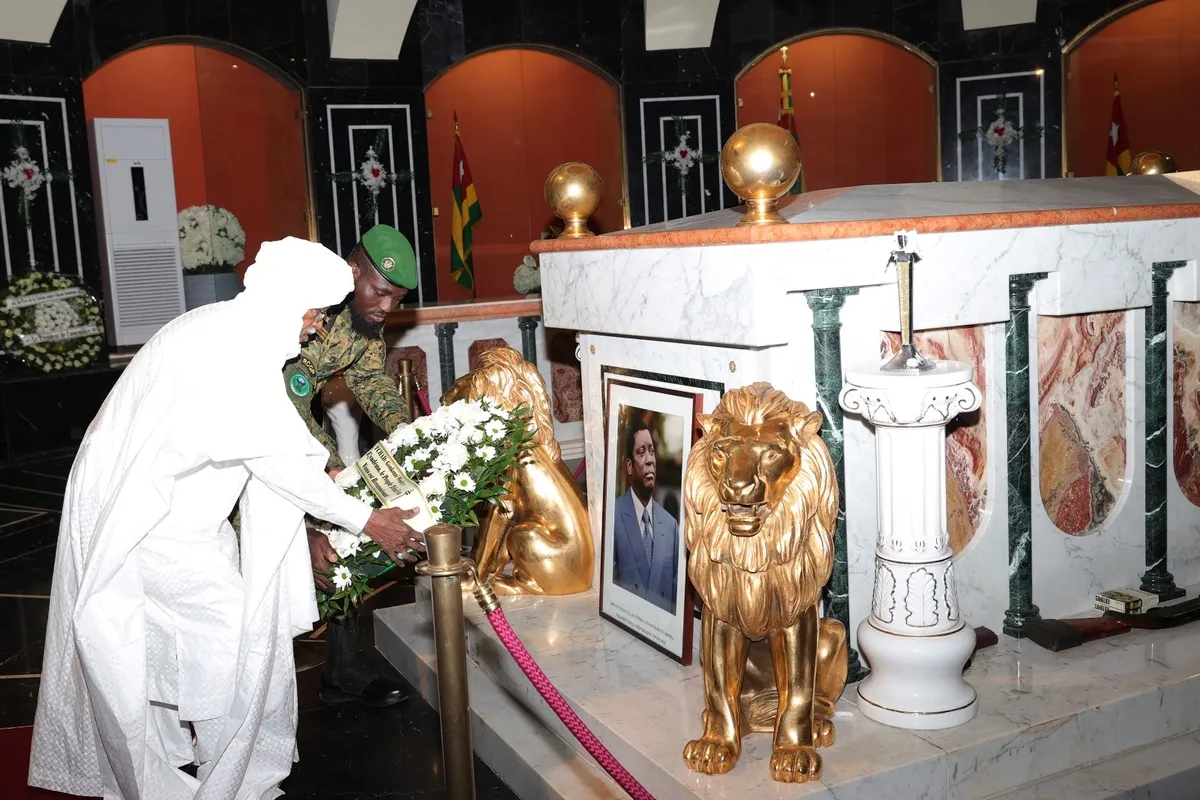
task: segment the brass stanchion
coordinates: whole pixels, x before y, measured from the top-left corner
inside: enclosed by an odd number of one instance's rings
[[[399,389],[414,420],[418,416],[415,407],[415,393],[414,389],[415,381],[412,371],[413,364],[411,359],[403,358],[398,361],[399,372],[397,377]]]
[[[431,527],[424,533],[428,560],[417,566],[417,573],[431,577],[434,626],[445,786],[448,800],[475,800],[474,761],[467,676],[466,643],[461,578],[470,568],[471,562],[461,557],[462,530],[456,526],[443,524]]]

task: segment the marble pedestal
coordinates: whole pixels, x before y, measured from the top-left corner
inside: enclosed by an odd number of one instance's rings
[[[926,730],[954,727],[974,718],[977,708],[976,691],[962,679],[962,671],[976,644],[975,631],[964,623],[959,606],[946,517],[946,427],[956,415],[978,409],[982,395],[972,382],[973,368],[965,363],[942,360],[925,372],[889,372],[874,364],[848,370],[839,402],[842,408],[875,426],[879,507],[874,590],[870,616],[859,625],[858,642],[873,671],[858,687],[861,712],[873,720],[898,727]]]
[[[1192,797],[1173,788],[1193,788],[1200,772],[1200,688],[1200,625],[1159,632],[1133,632],[1058,654],[1003,636],[999,646],[978,652],[965,676],[979,692],[979,714],[967,724],[950,730],[912,731],[882,725],[864,716],[852,685],[836,706],[837,743],[822,751],[824,771],[820,781],[804,785],[774,783],[769,777],[770,735],[748,735],[739,764],[728,775],[708,777],[689,772],[681,757],[684,744],[698,733],[704,686],[698,659],[685,668],[597,617],[598,597],[590,593],[566,598],[504,598],[506,616],[535,659],[584,721],[658,800],[773,798],[815,798],[822,800],[980,800],[1001,797],[1011,800],[1112,800],[1129,797]],[[625,795],[587,756],[535,692],[469,597],[467,602],[468,664],[475,746],[478,755],[521,797],[530,800],[615,800]],[[376,644],[385,657],[436,707],[437,685],[427,586],[419,584],[417,604],[375,612]],[[1166,794],[1146,794],[1146,787],[1165,788]]]

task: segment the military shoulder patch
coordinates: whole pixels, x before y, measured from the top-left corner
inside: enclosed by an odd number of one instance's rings
[[[298,397],[305,397],[309,395],[312,389],[311,384],[307,377],[300,373],[296,373],[289,379],[289,386],[292,393]]]

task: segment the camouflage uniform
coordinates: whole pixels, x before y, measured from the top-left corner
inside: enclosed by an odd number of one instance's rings
[[[375,424],[388,433],[411,420],[410,412],[396,383],[385,371],[385,346],[382,338],[369,339],[354,331],[348,306],[332,319],[326,338],[315,336],[304,345],[299,356],[286,364],[283,372],[288,394],[312,433],[330,454],[328,468],[344,468],[337,454],[336,442],[315,420],[312,409],[312,402],[327,381],[340,372],[361,407]]]

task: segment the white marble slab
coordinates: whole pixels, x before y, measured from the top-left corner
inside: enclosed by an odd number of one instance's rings
[[[879,725],[857,714],[852,687],[839,704],[837,744],[822,751],[826,766],[821,782],[802,786],[779,785],[769,778],[770,736],[748,736],[739,765],[728,775],[709,778],[687,771],[680,754],[685,742],[699,733],[703,696],[701,668],[680,666],[598,617],[595,595],[570,598],[505,600],[507,617],[539,664],[584,720],[656,798],[788,798],[982,800],[1161,741],[1200,729],[1200,625],[1161,632],[1133,632],[1058,654],[1010,639],[977,655],[966,676],[980,694],[980,713],[974,721],[956,729],[915,733]],[[476,612],[468,614],[469,656],[473,665],[566,741],[571,739]],[[376,613],[376,642],[386,656],[428,691],[428,679],[407,653],[430,650],[431,625],[416,606],[382,610]]]

